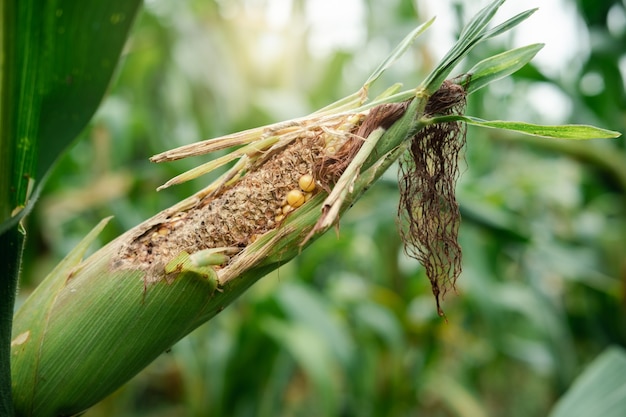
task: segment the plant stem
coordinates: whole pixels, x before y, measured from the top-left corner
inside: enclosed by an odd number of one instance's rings
[[[6,274],[1,278],[0,285],[0,327],[0,415],[10,417],[14,416],[14,411],[12,397],[11,375],[10,362],[10,351],[13,313],[16,295],[18,278],[25,239],[25,235],[19,225],[6,231],[0,239],[0,252],[2,255],[2,262],[6,268]]]

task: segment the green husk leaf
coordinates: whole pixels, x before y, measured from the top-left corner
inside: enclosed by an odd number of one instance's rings
[[[464,121],[470,125],[498,129],[507,130],[528,135],[550,138],[578,140],[618,138],[621,133],[588,125],[569,124],[567,125],[539,125],[525,122],[513,121],[502,121],[498,120],[492,121],[488,121],[478,118],[470,116],[447,116],[430,119],[433,122]]]
[[[44,282],[16,313],[11,359],[14,372],[12,380],[15,406],[20,416],[55,417],[61,415],[74,415],[85,410],[112,392],[150,363],[156,357],[198,325],[197,318],[215,315],[218,307],[211,302],[217,283],[206,274],[183,271],[157,283],[146,285],[142,271],[134,270],[110,271],[111,261],[119,253],[115,245],[109,245],[79,264],[75,264],[82,249],[75,250]],[[94,230],[85,241],[94,237]]]
[[[368,78],[359,91],[354,93],[316,111],[313,115],[323,115],[332,112],[336,112],[345,111],[363,105],[367,100],[369,89],[372,84],[390,67],[404,54],[417,38],[429,28],[436,19],[433,17],[409,33],[379,65]],[[387,91],[380,96],[387,97],[390,92]],[[396,88],[395,86],[390,88]]]
[[[51,312],[52,307],[56,301],[56,297],[65,285],[65,280],[52,277],[69,277],[79,272],[78,266],[90,245],[94,242],[111,218],[111,216],[99,222],[81,242],[64,258],[27,300],[25,305],[30,306],[28,316],[28,325],[20,326],[23,322],[16,317],[11,345],[12,353],[12,379],[14,402],[18,410],[34,412],[32,405],[32,395],[37,391],[36,383],[39,361],[33,359],[41,357],[42,353],[41,349],[45,341],[45,334],[49,321],[53,316]],[[28,358],[24,361],[20,361],[21,358]],[[22,387],[31,387],[26,390]]]
[[[530,9],[519,14],[501,24],[486,32],[483,36],[483,40],[491,38],[499,35],[505,32],[510,30],[525,20],[533,14],[539,9],[534,7],[534,9]]]
[[[427,77],[422,84],[422,88],[429,94],[433,94],[458,64],[471,50],[478,43],[483,39],[484,32],[486,27],[505,0],[496,0],[477,13],[464,28],[455,44],[448,52],[437,66]]]
[[[366,160],[372,153],[381,137],[382,137],[386,129],[378,128],[369,135],[345,171],[324,203],[323,210],[323,214],[318,223],[319,230],[325,230],[338,221],[339,212],[347,196],[352,188],[361,169]]]
[[[225,155],[189,170],[171,179],[157,189],[160,190],[176,184],[179,184],[196,178],[212,171],[232,161],[250,153],[257,153],[265,149],[278,142],[279,138],[274,136],[251,143]]]
[[[408,34],[396,47],[390,54],[371,74],[364,84],[364,88],[366,89],[374,82],[390,67],[404,54],[417,38],[429,28],[435,20],[435,16],[418,27]]]
[[[544,44],[533,44],[504,52],[481,61],[469,70],[466,75],[460,77],[456,82],[464,87],[468,95],[493,82],[506,77],[517,71],[533,59],[534,56],[543,48]]]

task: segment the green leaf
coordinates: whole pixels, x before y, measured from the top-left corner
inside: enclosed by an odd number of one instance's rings
[[[4,272],[5,279],[0,286],[0,317],[9,319],[1,321],[0,330],[0,373],[0,415],[9,417],[14,416],[11,381],[10,356],[10,344],[12,327],[10,319],[14,312],[14,307],[18,283],[16,278],[19,272],[25,240],[25,233],[21,227],[14,227],[6,232],[0,240],[0,253],[2,253]]]
[[[550,414],[549,417],[584,417],[588,416],[621,417],[626,409],[626,352],[622,348],[614,347],[608,349],[592,362],[576,380],[572,386],[558,402]]]
[[[366,101],[369,88],[381,75],[399,59],[420,35],[426,31],[436,19],[432,18],[419,26],[409,33],[379,65],[372,73],[358,91],[316,111],[314,114],[318,115],[350,109],[361,105]],[[383,93],[377,99],[389,97],[398,87],[393,85]]]
[[[59,156],[84,128],[96,110],[112,77],[131,26],[140,5],[140,0],[125,0],[78,2],[69,0],[35,1],[5,1],[0,9],[2,16],[2,57],[0,103],[0,148],[2,173],[0,180],[0,232],[14,225],[30,208],[48,171]],[[21,208],[26,208],[21,214],[8,221]]]
[[[533,14],[539,9],[534,7],[534,9],[530,9],[519,14],[501,24],[486,32],[483,36],[483,40],[491,38],[499,35],[505,32],[510,30],[525,20]]]
[[[466,25],[459,36],[460,41],[466,38],[469,39],[473,39],[479,36],[479,35],[491,20],[499,8],[506,0],[495,0],[477,13]]]
[[[275,342],[289,353],[302,369],[315,388],[316,393],[319,397],[317,415],[337,415],[340,402],[339,397],[340,390],[336,379],[333,374],[333,370],[337,367],[336,361],[331,352],[327,341],[321,338],[310,328],[298,322],[290,323],[270,318],[261,321],[261,327]]]
[[[112,76],[132,23],[141,2],[137,0],[99,0],[88,2],[79,2],[68,0],[51,0],[43,2],[34,0],[9,0],[0,2],[0,172],[0,238],[9,248],[3,251],[5,269],[0,283],[3,289],[0,300],[3,306],[0,318],[2,353],[10,342],[11,322],[23,240],[18,223],[31,208],[52,165],[85,126],[93,114],[103,96]],[[0,373],[0,415],[13,415],[7,403],[10,379],[5,377],[9,356],[1,355]]]
[[[496,0],[480,11],[466,26],[463,30],[457,42],[446,55],[437,67],[433,70],[422,84],[423,88],[430,94],[434,93],[457,65],[476,45],[485,40],[491,38],[511,29],[532,15],[537,9],[528,10],[519,14],[490,30],[487,30],[486,27],[505,0]]]
[[[498,9],[506,0],[496,0],[484,8],[476,15],[469,22],[462,31],[457,42],[448,52],[437,66],[428,76],[422,84],[425,90],[430,94],[434,93],[448,76],[457,64],[464,58],[480,39],[482,33],[489,22],[493,17]]]
[[[472,125],[490,128],[507,130],[534,136],[549,138],[585,140],[589,139],[614,138],[621,136],[621,133],[600,128],[588,125],[538,125],[524,122],[514,121],[487,121],[471,116],[446,116],[442,117],[436,117],[428,120],[431,123],[438,123],[454,121],[462,121]]]
[[[543,48],[544,44],[534,44],[511,50],[505,52],[488,58],[480,62],[470,69],[465,76],[461,77],[459,84],[463,85],[467,93],[470,94],[476,91],[494,81],[507,77],[521,68],[533,59],[537,52]]]
[[[398,60],[421,34],[432,25],[435,20],[434,17],[429,20],[418,27],[411,32],[403,39],[383,62],[374,70],[365,83],[363,87],[367,88],[374,82],[391,66]]]

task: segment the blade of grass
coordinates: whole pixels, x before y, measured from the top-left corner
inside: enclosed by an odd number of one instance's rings
[[[409,33],[379,65],[368,78],[363,85],[360,90],[343,99],[340,100],[317,111],[312,114],[319,115],[325,114],[330,111],[335,112],[348,110],[362,105],[367,99],[369,88],[380,76],[404,54],[417,38],[427,30],[435,20],[435,16]]]
[[[463,86],[468,95],[493,82],[506,77],[517,71],[533,59],[534,56],[543,48],[544,44],[533,44],[504,52],[481,61],[469,70],[466,75],[462,76],[455,80],[459,84]]]
[[[488,121],[478,118],[470,116],[445,116],[428,119],[427,123],[441,123],[455,121],[462,121],[475,126],[512,131],[523,134],[547,138],[580,140],[618,138],[622,133],[587,125],[579,125],[575,124],[563,125],[539,125],[525,122],[513,121]]]
[[[484,33],[481,40],[492,38],[512,29],[528,18],[538,10],[538,8],[534,8],[522,12],[499,25],[491,29]]]
[[[459,36],[458,40],[455,44],[448,52],[437,66],[427,77],[421,85],[429,95],[435,92],[457,64],[466,56],[477,41],[487,25],[505,0],[495,0],[476,14],[464,28]]]
[[[537,10],[533,9],[521,13],[490,30],[486,30],[486,27],[505,0],[497,0],[484,8],[468,23],[462,32],[457,42],[445,56],[440,63],[428,76],[422,84],[423,89],[430,95],[435,92],[456,66],[475,46],[481,42],[511,29],[526,19]]]

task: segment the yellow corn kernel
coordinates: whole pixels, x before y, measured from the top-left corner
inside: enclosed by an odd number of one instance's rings
[[[295,208],[299,207],[303,205],[305,201],[305,198],[302,192],[294,189],[295,190],[290,190],[287,195],[287,203],[291,206]]]
[[[300,187],[302,191],[307,192],[311,192],[315,189],[316,185],[315,186],[315,181],[312,175],[308,174],[305,174],[300,177],[298,182]]]

